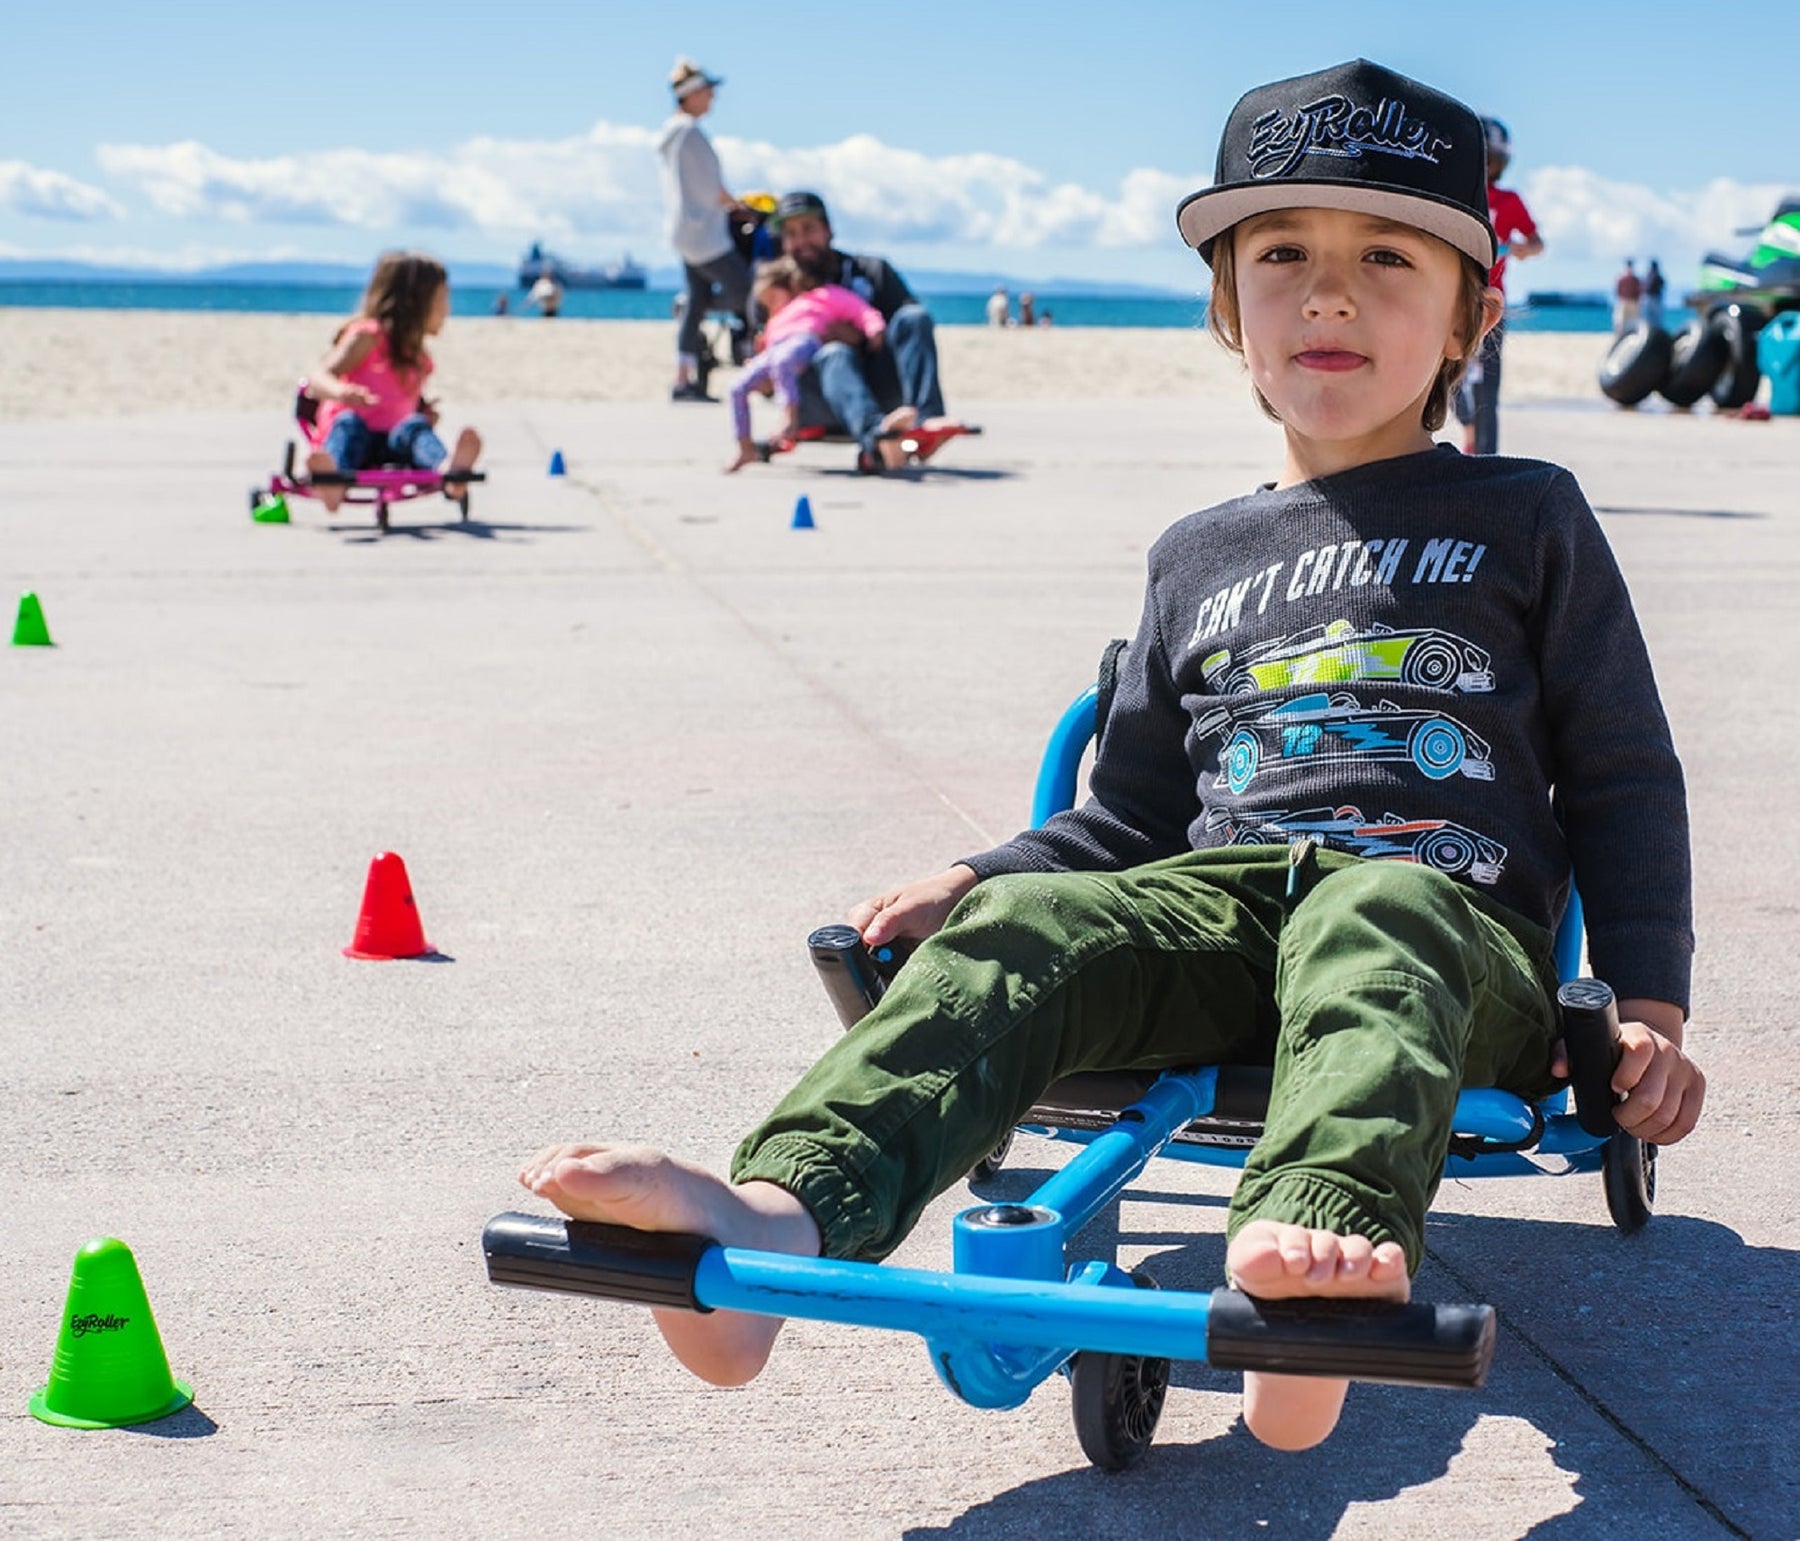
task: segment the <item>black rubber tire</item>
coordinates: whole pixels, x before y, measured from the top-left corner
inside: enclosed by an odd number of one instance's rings
[[[1608,1211],[1618,1231],[1624,1235],[1632,1235],[1645,1227],[1652,1215],[1656,1184],[1655,1166],[1658,1148],[1620,1131],[1609,1138],[1603,1150],[1603,1177]]]
[[[991,1151],[975,1164],[969,1174],[969,1181],[974,1182],[988,1181],[997,1176],[1002,1169],[1014,1138],[1014,1131],[1009,1129]]]
[[[1105,1471],[1124,1471],[1137,1464],[1148,1451],[1166,1398],[1170,1369],[1170,1360],[1090,1352],[1077,1354],[1071,1363],[1072,1405],[1077,1438],[1091,1463]],[[1131,1275],[1140,1288],[1157,1288],[1153,1280],[1139,1270]]]
[[[248,500],[250,514],[254,517],[263,500],[264,494],[260,488],[254,486],[249,489]]]
[[[1668,375],[1657,390],[1665,399],[1678,408],[1690,408],[1712,389],[1728,361],[1729,347],[1723,335],[1708,325],[1707,320],[1695,317],[1673,339]]]
[[[1666,331],[1647,322],[1640,322],[1613,342],[1601,364],[1597,379],[1602,393],[1621,406],[1634,406],[1646,398],[1662,384],[1669,369],[1672,340]]]
[[[388,505],[384,502],[378,501],[376,505],[376,517],[378,529],[383,533],[387,533],[390,527]]]
[[[464,523],[468,522],[470,515],[470,494],[466,489],[456,500],[459,510],[460,522]]]
[[[1715,311],[1708,317],[1708,327],[1720,337],[1727,359],[1708,393],[1719,410],[1734,410],[1754,401],[1761,379],[1757,356],[1756,337],[1766,319],[1762,312],[1753,307],[1732,304]]]

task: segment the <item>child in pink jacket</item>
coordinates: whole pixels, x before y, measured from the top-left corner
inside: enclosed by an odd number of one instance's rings
[[[872,349],[883,345],[886,325],[881,313],[850,290],[833,284],[815,285],[791,258],[781,256],[759,265],[754,282],[753,297],[768,317],[761,351],[750,359],[730,392],[733,429],[738,442],[738,455],[725,469],[730,473],[762,457],[750,431],[749,394],[770,388],[786,412],[786,433],[791,436],[799,426],[799,379],[812,362],[831,327],[846,322],[861,331]],[[916,409],[903,406],[884,418],[880,428],[886,434],[915,425]]]

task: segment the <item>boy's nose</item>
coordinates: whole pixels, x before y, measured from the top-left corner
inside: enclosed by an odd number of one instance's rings
[[[1347,317],[1355,312],[1350,278],[1334,264],[1321,265],[1306,293],[1304,304],[1305,312],[1309,319],[1331,316]]]

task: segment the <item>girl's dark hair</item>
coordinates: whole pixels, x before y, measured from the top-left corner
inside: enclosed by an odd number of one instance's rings
[[[361,301],[360,315],[377,320],[387,340],[389,353],[395,364],[405,369],[419,366],[424,352],[425,325],[438,292],[448,281],[446,268],[436,259],[418,252],[389,251],[380,255]]]
[[[1457,298],[1456,327],[1463,346],[1460,357],[1443,361],[1424,403],[1421,426],[1433,433],[1445,423],[1451,400],[1480,344],[1485,316],[1484,297],[1488,284],[1487,272],[1474,259],[1459,253],[1462,280]],[[1229,351],[1242,359],[1243,349],[1235,279],[1235,256],[1231,229],[1218,236],[1213,249],[1213,280],[1206,318],[1207,330]],[[1253,384],[1253,397],[1266,416],[1279,423],[1279,414]]]

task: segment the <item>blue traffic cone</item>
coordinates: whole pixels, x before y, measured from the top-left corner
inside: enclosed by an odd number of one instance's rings
[[[549,464],[547,474],[552,477],[566,475],[566,465],[562,451],[558,449],[553,451]]]
[[[791,528],[797,530],[808,530],[816,528],[809,497],[803,493],[797,500],[792,518]]]

